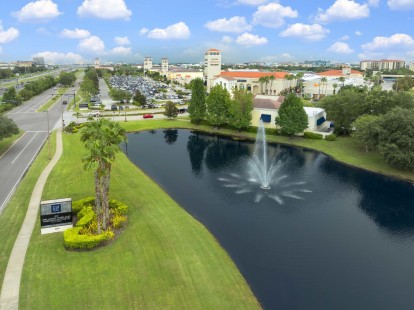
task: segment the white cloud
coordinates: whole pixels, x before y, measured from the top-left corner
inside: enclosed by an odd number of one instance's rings
[[[114,40],[117,45],[121,45],[122,46],[126,45],[130,45],[130,41],[129,41],[128,37],[124,36],[126,37],[115,37]]]
[[[369,17],[370,10],[367,4],[360,4],[352,0],[337,0],[334,4],[325,11],[319,8],[319,12],[315,19],[318,22],[323,23],[327,23],[335,21],[342,21],[358,19],[365,18]]]
[[[78,48],[79,50],[89,54],[103,54],[104,52],[105,47],[104,43],[99,37],[95,36],[91,36],[91,37],[84,39],[82,39],[79,43]]]
[[[233,42],[234,41],[233,38],[232,38],[228,36],[223,36],[221,42],[224,44],[229,44]]]
[[[391,10],[404,10],[409,9],[407,10],[414,9],[414,0],[388,0],[387,3]]]
[[[351,38],[347,35],[342,36],[339,40],[340,41],[346,41],[350,39]]]
[[[379,3],[379,0],[368,0],[368,4],[369,6],[378,7]]]
[[[76,28],[74,30],[66,29],[66,28],[61,32],[61,36],[66,38],[75,39],[83,39],[87,38],[91,36],[91,33],[87,30]]]
[[[145,28],[141,28],[139,33],[143,36],[149,32],[149,29],[144,27]]]
[[[132,52],[132,48],[130,47],[118,46],[120,47],[116,47],[111,50],[110,53],[111,54],[119,56],[126,56],[131,54]]]
[[[16,39],[19,35],[19,30],[13,27],[11,27],[6,30],[3,28],[2,23],[0,20],[0,44],[4,44],[12,41]]]
[[[267,0],[237,0],[237,3],[240,4],[248,5],[252,6],[256,6],[261,5],[268,2]]]
[[[55,18],[63,13],[59,12],[57,4],[50,0],[38,0],[36,1],[30,2],[23,7],[18,11],[11,14],[16,17],[17,17],[20,22],[45,22]]]
[[[84,60],[81,55],[72,52],[66,53],[47,51],[43,51],[32,56],[35,57],[44,57],[45,61],[45,63],[50,64],[83,64]]]
[[[188,39],[190,36],[190,31],[187,25],[183,22],[180,22],[169,26],[165,28],[156,28],[152,30],[143,33],[147,34],[148,38],[157,39]],[[142,28],[141,31],[143,30]]]
[[[308,24],[297,23],[290,26],[279,34],[282,37],[297,37],[303,39],[307,41],[319,41],[323,39],[329,32],[329,30],[325,28],[318,24],[314,24],[310,25]]]
[[[340,54],[350,54],[354,53],[354,50],[351,49],[347,43],[341,42],[336,42],[327,49],[328,53],[329,52]]]
[[[298,18],[298,11],[294,10],[289,7],[285,7],[277,3],[274,2],[258,7],[257,11],[253,13],[253,23],[272,28],[278,28],[285,24],[285,18]]]
[[[79,6],[77,10],[77,14],[82,17],[93,17],[105,19],[120,19],[129,20],[132,14],[132,12],[128,9],[124,0],[84,0],[81,6]]]
[[[230,32],[239,33],[244,31],[248,31],[252,29],[252,27],[246,22],[245,17],[235,16],[228,19],[224,18],[211,21],[207,22],[205,25],[208,29],[212,31],[223,32]]]
[[[254,46],[267,44],[268,42],[267,38],[263,37],[259,37],[258,35],[254,35],[249,33],[243,33],[243,34],[237,37],[236,42],[237,44],[245,46]]]
[[[364,35],[363,34],[363,33],[359,31],[355,31],[355,35],[360,36]]]
[[[414,39],[410,35],[404,34],[395,34],[389,37],[377,36],[370,42],[362,45],[362,48],[367,51],[371,51],[389,49],[398,49],[398,50],[406,48],[414,48]]]

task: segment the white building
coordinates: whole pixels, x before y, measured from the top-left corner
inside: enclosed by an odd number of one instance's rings
[[[169,66],[168,62],[168,58],[162,58],[161,61],[161,71],[162,75],[164,75],[168,72]]]
[[[375,71],[382,70],[391,70],[403,68],[405,67],[405,61],[399,60],[365,60],[360,62],[360,69],[365,71],[366,70],[377,70]]]
[[[221,54],[219,50],[215,49],[210,49],[205,53],[204,66],[204,78],[207,83],[207,92],[209,92],[212,87],[213,83],[213,79],[221,73]]]
[[[150,57],[145,57],[144,60],[144,71],[151,70],[153,66],[152,58]]]
[[[413,71],[414,71],[414,62],[412,62],[409,67],[410,70]]]

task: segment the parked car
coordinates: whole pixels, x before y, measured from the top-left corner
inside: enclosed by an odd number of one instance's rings
[[[65,100],[61,103],[64,105],[68,104],[67,103],[67,101]]]
[[[88,115],[88,116],[95,117],[99,117],[100,116],[100,112],[98,111],[91,111],[93,112],[89,112]]]
[[[144,114],[143,117],[145,119],[150,118],[152,118],[155,117],[151,114]]]
[[[118,109],[119,108],[115,105],[112,105],[111,108],[112,111],[117,111]]]

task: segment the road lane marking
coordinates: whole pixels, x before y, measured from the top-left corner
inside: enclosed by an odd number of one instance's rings
[[[16,189],[17,186],[25,174],[28,170],[35,158],[38,154],[40,150],[44,144],[46,140],[46,138],[40,145],[39,147],[32,158],[31,159],[26,167],[11,190],[2,204],[1,203],[0,210],[0,214],[2,213],[3,209],[12,195]]]
[[[22,140],[22,137],[27,133],[25,132],[9,147],[2,155],[1,153],[0,158],[1,158],[16,144],[21,138]]]
[[[16,157],[12,162],[13,165],[14,163],[17,159],[24,151],[31,142],[37,135],[39,133],[35,133],[35,134],[31,139],[22,150]]]

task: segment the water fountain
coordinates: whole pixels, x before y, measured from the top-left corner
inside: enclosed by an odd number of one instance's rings
[[[254,153],[247,163],[248,168],[247,172],[248,176],[235,173],[230,173],[229,177],[225,178],[221,177],[218,180],[224,183],[225,187],[236,189],[235,194],[255,193],[254,202],[259,203],[265,196],[280,204],[284,204],[284,198],[303,199],[298,193],[308,193],[312,191],[298,187],[307,183],[302,181],[290,182],[281,182],[289,177],[282,173],[282,159],[277,159],[274,155],[270,160],[268,152],[265,129],[262,120],[256,136]]]

